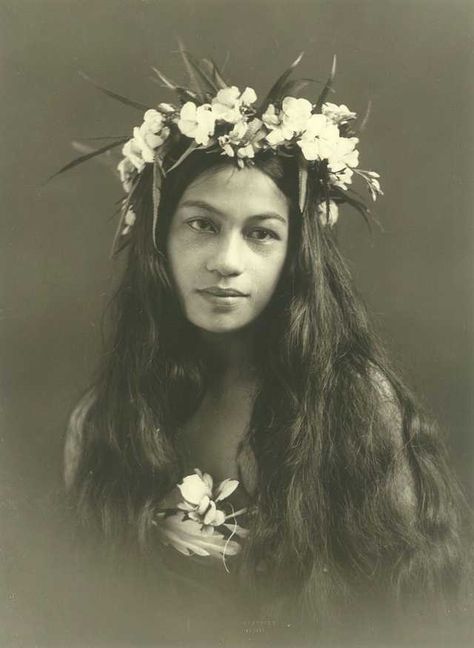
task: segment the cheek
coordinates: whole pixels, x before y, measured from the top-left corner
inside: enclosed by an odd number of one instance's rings
[[[172,277],[178,289],[182,292],[186,287],[186,285],[195,272],[197,260],[196,250],[191,246],[181,237],[175,233],[170,232],[167,248],[167,254]]]
[[[260,299],[265,300],[270,299],[274,292],[280,279],[285,262],[286,256],[286,249],[278,253],[267,259],[255,269],[255,283],[256,293]]]

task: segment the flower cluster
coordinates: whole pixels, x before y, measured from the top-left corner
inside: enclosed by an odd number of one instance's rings
[[[275,151],[281,147],[289,148],[296,143],[307,161],[327,161],[332,185],[346,189],[352,178],[353,170],[358,164],[357,138],[341,136],[340,126],[357,117],[346,106],[324,103],[320,114],[313,112],[314,107],[306,98],[284,97],[279,110],[272,102],[258,119],[253,105],[258,100],[255,91],[248,87],[242,92],[235,85],[220,90],[210,103],[199,105],[191,101],[186,102],[180,110],[169,104],[160,104],[157,108],[146,111],[142,125],[133,129],[133,137],[122,148],[123,157],[118,168],[125,191],[129,192],[136,174],[141,172],[147,163],[154,163],[157,152],[170,134],[170,128],[174,124],[182,135],[192,140],[202,148],[220,146],[222,154],[232,158],[236,157],[242,167],[243,161],[254,158],[257,151],[270,148]],[[225,133],[215,136],[218,126],[225,129]]]
[[[239,484],[238,480],[226,479],[214,487],[212,476],[196,468],[193,474],[186,476],[178,486],[182,500],[160,511],[155,520],[155,525],[158,529],[164,544],[173,546],[176,550],[185,555],[211,556],[217,558],[223,558],[227,555],[235,555],[241,551],[241,545],[231,538],[235,535],[244,539],[248,531],[236,523],[236,517],[246,512],[246,508],[228,513],[222,508],[224,501],[235,491]]]
[[[149,185],[139,182],[147,165],[153,165],[153,237],[155,228],[162,179],[196,149],[220,154],[235,162],[239,167],[252,166],[257,155],[269,152],[277,156],[293,157],[298,165],[299,206],[302,213],[306,210],[308,195],[316,196],[320,203],[317,208],[321,222],[331,227],[336,222],[340,203],[347,203],[354,207],[367,219],[368,209],[351,188],[354,176],[359,176],[365,183],[373,200],[382,194],[379,177],[376,172],[359,169],[358,138],[353,127],[357,115],[344,104],[340,105],[327,101],[335,75],[335,58],[329,79],[315,102],[297,95],[309,80],[290,80],[291,74],[302,58],[302,53],[273,85],[265,98],[259,102],[254,88],[247,87],[243,90],[226,82],[217,66],[208,59],[197,60],[189,53],[180,49],[190,76],[192,90],[174,82],[153,67],[163,85],[177,94],[177,104],[163,103],[145,110],[141,125],[133,128],[132,138],[120,138],[67,164],[59,173],[121,145],[123,157],[118,165],[118,172],[126,194],[122,206],[122,215],[117,233],[128,234],[133,228],[137,199],[141,190],[148,191]],[[142,108],[140,104],[108,90],[102,89],[107,95],[127,104]],[[315,191],[307,193],[311,185]]]
[[[154,162],[157,149],[163,144],[170,134],[170,129],[167,123],[167,116],[175,112],[175,108],[168,104],[159,104],[158,109],[150,109],[145,112],[142,125],[133,129],[133,137],[125,143],[122,149],[123,158],[118,165],[118,169],[125,192],[129,193],[133,184],[136,174],[142,172],[146,164]]]
[[[341,134],[340,126],[356,118],[356,113],[351,112],[345,105],[338,106],[331,103],[323,103],[321,113],[313,113],[313,105],[307,100],[303,98],[286,97],[282,103],[281,110],[277,111],[273,104],[269,105],[262,118],[265,124],[270,131],[265,140],[273,147],[276,147],[293,142],[300,148],[305,159],[310,162],[317,161],[326,163],[329,173],[330,185],[346,189],[351,182],[354,168],[358,166],[358,153],[356,146],[359,140],[355,137],[346,137]],[[333,203],[333,217],[327,222],[332,225],[338,217],[334,217],[336,205]]]

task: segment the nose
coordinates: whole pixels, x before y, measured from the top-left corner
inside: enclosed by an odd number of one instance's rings
[[[210,252],[206,265],[207,270],[211,272],[215,272],[222,276],[236,276],[241,274],[243,270],[244,260],[244,251],[242,245],[242,241],[239,232],[223,234],[216,237],[215,244]]]

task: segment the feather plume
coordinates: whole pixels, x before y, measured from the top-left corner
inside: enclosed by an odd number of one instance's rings
[[[336,55],[334,55],[330,75],[327,81],[325,86],[318,99],[316,105],[316,111],[320,112],[323,105],[328,95],[333,89],[333,82],[335,77],[336,71],[336,66],[337,60]]]
[[[281,98],[281,92],[284,87],[287,80],[293,71],[295,69],[302,59],[304,54],[302,51],[297,58],[290,66],[278,79],[272,87],[266,97],[262,104],[262,108],[266,107],[269,103],[274,103]]]
[[[122,95],[108,89],[98,84],[85,74],[80,72],[80,76],[85,80],[93,85],[94,87],[108,96],[126,105],[134,108],[143,112],[147,110],[151,107],[144,104],[130,99]]]
[[[122,138],[97,149],[95,149],[81,156],[76,158],[64,166],[48,178],[48,181],[61,174],[81,164],[114,148],[124,144],[129,138]]]

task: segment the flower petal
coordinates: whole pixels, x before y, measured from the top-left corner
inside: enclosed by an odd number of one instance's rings
[[[195,510],[195,506],[184,501],[183,502],[179,502],[177,505],[177,508],[184,511],[193,511]]]
[[[163,102],[158,105],[159,112],[160,111],[166,114],[171,114],[175,112],[176,112],[176,107],[171,104]]]
[[[180,119],[185,120],[193,121],[196,115],[197,105],[193,102],[186,102],[182,107],[180,113]]]
[[[279,125],[280,121],[279,117],[276,112],[275,106],[270,103],[265,111],[262,115],[262,120],[268,128],[272,128]]]
[[[197,508],[197,510],[198,514],[202,516],[206,512],[208,508],[210,503],[210,499],[208,495],[204,495],[199,504]]]
[[[319,219],[322,225],[327,225],[330,227],[334,226],[338,219],[338,206],[334,201],[330,200],[328,204],[325,202],[318,203],[317,207]]]
[[[268,143],[272,146],[277,146],[285,142],[285,132],[279,128],[275,128],[268,134],[266,138]]]
[[[216,512],[216,504],[211,500],[209,504],[209,508],[204,517],[203,522],[206,526],[213,523]]]
[[[213,526],[218,526],[222,525],[225,521],[226,517],[224,512],[220,510],[216,510],[215,513],[214,518],[212,521]]]
[[[213,479],[211,475],[207,473],[203,473],[202,476],[203,481],[206,483],[210,491],[212,491],[213,485]]]
[[[239,484],[238,480],[228,478],[222,481],[217,488],[216,493],[215,501],[217,502],[227,498],[235,491]]]
[[[338,124],[343,124],[347,122],[356,118],[357,114],[349,110],[347,106],[343,104],[339,106],[333,103],[327,102],[322,105],[321,110],[322,114],[328,117],[333,123]]]
[[[221,534],[213,530],[212,535],[207,528],[204,532],[202,526],[198,523],[192,520],[184,519],[184,513],[181,512],[174,515],[155,519],[155,526],[164,545],[172,545],[176,550],[185,555],[196,554],[202,556],[208,556],[221,559],[225,555],[235,555],[240,552],[241,548],[238,542],[228,540]]]
[[[177,484],[184,499],[188,502],[195,505],[199,505],[204,496],[208,496],[212,495],[208,486],[199,475],[195,474],[186,476],[181,484]]]
[[[239,88],[235,86],[232,86],[219,90],[216,96],[212,101],[213,104],[221,104],[230,108],[233,108],[240,94]]]
[[[243,105],[247,106],[254,103],[257,99],[257,96],[254,90],[255,89],[249,88],[251,87],[246,87],[244,91],[242,93],[240,97],[240,100]]]

